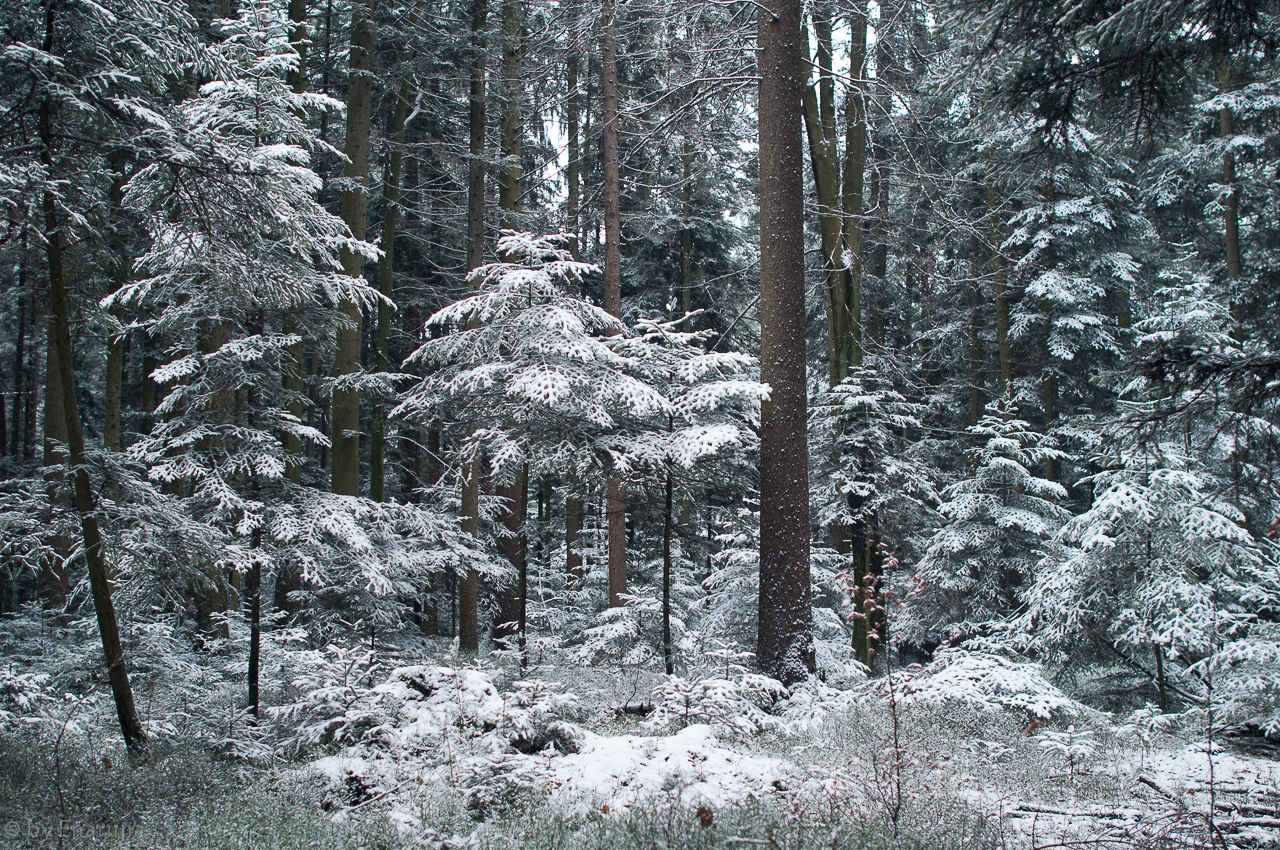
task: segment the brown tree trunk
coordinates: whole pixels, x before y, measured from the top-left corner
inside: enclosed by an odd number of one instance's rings
[[[1238,344],[1244,342],[1244,308],[1242,294],[1238,290],[1241,273],[1241,261],[1239,239],[1239,210],[1240,188],[1237,182],[1234,155],[1229,149],[1223,156],[1222,167],[1222,181],[1227,190],[1223,205],[1226,264],[1232,323],[1232,336]],[[1232,85],[1228,53],[1223,52],[1220,58],[1218,72],[1219,89],[1223,92],[1231,91]],[[1222,108],[1219,113],[1220,133],[1223,138],[1230,138],[1233,134],[1233,112],[1228,108]]]
[[[569,247],[574,259],[580,259],[580,202],[581,151],[579,129],[580,104],[579,99],[578,69],[579,53],[578,12],[576,0],[570,2],[570,27],[572,40],[566,60],[566,127],[568,148],[566,216],[566,230],[571,236]]]
[[[51,318],[47,333],[45,377],[44,430],[43,454],[42,463],[45,468],[46,491],[52,514],[50,528],[56,528],[60,518],[55,515],[64,513],[71,506],[62,468],[67,460],[63,447],[68,443],[66,420],[63,408],[65,396],[61,383],[62,377],[57,356],[56,329]],[[72,543],[65,534],[55,533],[48,537],[48,551],[42,559],[39,585],[44,607],[60,614],[64,614],[70,587],[68,561],[72,552]]]
[[[621,317],[621,255],[619,130],[616,40],[616,0],[603,0],[601,9],[602,43],[601,93],[603,101],[602,135],[603,195],[605,234],[604,309],[615,317]],[[606,519],[608,530],[608,593],[609,607],[621,607],[627,590],[626,537],[626,499],[624,483],[618,478],[610,477],[608,484]]]
[[[30,309],[30,303],[34,300],[28,292],[26,283],[27,273],[26,248],[27,242],[27,234],[24,226],[20,247],[17,283],[18,315],[18,326],[15,341],[15,355],[13,373],[14,401],[12,418],[13,424],[10,436],[10,454],[16,459],[22,459],[23,433],[25,429],[25,413],[23,405],[27,395],[24,385],[27,374],[26,354],[27,316]]]
[[[663,571],[662,586],[663,600],[662,604],[664,661],[666,673],[671,676],[674,672],[674,660],[671,627],[671,595],[672,561],[673,485],[671,471],[666,474],[663,525]]]
[[[70,309],[63,263],[63,235],[52,190],[43,193],[45,240],[50,286],[49,297],[55,369],[58,376],[70,468],[81,526],[86,564],[110,683],[125,744],[131,752],[145,748],[145,736],[138,718],[121,645],[96,511],[96,504],[85,463],[85,448],[78,407],[72,343],[70,332]],[[46,173],[52,177],[54,137],[52,123],[53,104],[47,99],[41,105],[39,126],[42,145],[41,157]],[[45,51],[51,53],[55,5],[48,6]]]
[[[503,213],[502,227],[518,230],[520,213],[523,205],[523,169],[522,165],[523,145],[523,89],[522,68],[523,52],[522,37],[524,10],[522,0],[504,0],[502,8],[502,76],[504,101],[501,119],[501,137],[503,160],[499,184],[499,205]]]
[[[997,213],[998,205],[994,177],[988,169],[987,182],[988,233],[991,255],[997,340],[1000,374],[1000,394],[1003,399],[1011,401],[1013,395],[1011,342],[1009,338],[1010,321],[1005,260],[1000,248],[1001,237]]]
[[[104,420],[103,441],[106,451],[117,452],[122,450],[121,409],[126,338],[124,334],[112,334],[108,339],[108,353],[104,386]],[[124,155],[117,152],[111,157],[113,166],[112,183],[109,192],[109,205],[111,212],[111,225],[110,242],[115,265],[111,290],[116,293],[127,283],[131,262],[128,252],[123,206],[123,194],[126,177]]]
[[[566,568],[568,585],[570,589],[579,589],[584,576],[583,561],[579,546],[585,508],[582,498],[576,496],[571,496],[566,499]]]
[[[282,386],[286,394],[285,407],[288,413],[300,421],[304,412],[305,342],[300,338],[298,342],[289,346],[283,368]],[[308,47],[307,32],[307,0],[289,0],[288,15],[292,25],[288,36],[289,42],[299,56],[299,67],[289,75],[290,88],[297,94],[305,93],[307,80],[306,69]],[[302,475],[303,447],[300,439],[289,431],[281,436],[286,460],[285,479],[296,485],[301,485]],[[289,600],[289,593],[301,589],[300,575],[293,569],[282,568],[277,579],[276,603],[291,616],[299,611],[297,603]],[[290,315],[286,314],[281,328],[285,334],[300,334],[300,326]]]
[[[478,268],[483,262],[484,228],[484,169],[486,106],[485,100],[487,61],[484,31],[487,24],[487,0],[473,0],[470,34],[472,61],[470,73],[467,246],[466,264],[469,271]],[[477,652],[479,647],[478,600],[478,572],[470,567],[465,576],[456,581],[457,631],[460,649],[467,652]],[[478,539],[480,461],[476,459],[464,467],[461,500],[461,523],[463,533]]]
[[[342,217],[356,240],[364,240],[366,230],[372,89],[372,57],[375,39],[371,0],[353,3],[352,12],[345,153],[348,160],[343,175],[349,182],[342,195]],[[339,309],[346,321],[338,330],[334,365],[335,385],[332,392],[331,489],[335,494],[356,496],[360,491],[360,400],[358,390],[343,384],[341,379],[357,375],[361,369],[361,309],[353,300],[342,300]],[[363,277],[365,257],[344,247],[341,258],[346,275],[357,280]]]
[[[384,218],[381,244],[383,255],[379,270],[380,292],[385,300],[379,303],[376,345],[376,369],[380,372],[390,371],[389,345],[391,318],[391,304],[394,287],[394,258],[402,164],[402,151],[408,99],[410,92],[408,80],[401,84],[390,127],[388,160],[384,188]],[[380,502],[385,500],[385,406],[380,398],[373,410],[370,444],[370,498]]]
[[[761,506],[759,604],[757,660],[763,671],[788,683],[801,678],[814,668],[809,553],[808,469],[805,364],[805,299],[803,225],[803,183],[801,166],[802,76],[802,0],[765,0],[758,14],[760,217],[760,274],[761,378],[770,388],[770,398],[761,405]]]

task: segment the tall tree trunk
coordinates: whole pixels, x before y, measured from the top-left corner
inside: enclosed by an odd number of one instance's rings
[[[15,355],[13,373],[14,398],[13,423],[10,436],[10,454],[16,459],[22,459],[23,433],[25,429],[25,414],[23,403],[26,397],[24,385],[27,374],[26,353],[27,317],[31,304],[34,300],[28,292],[27,283],[27,270],[28,266],[26,258],[27,232],[24,226],[21,238],[17,281],[18,325],[15,341]],[[24,415],[19,416],[21,410]]]
[[[1240,188],[1237,182],[1234,154],[1229,149],[1223,154],[1222,169],[1222,183],[1228,189],[1223,201],[1224,231],[1227,281],[1229,289],[1230,311],[1232,322],[1232,336],[1238,344],[1244,342],[1244,313],[1243,294],[1239,290],[1241,271],[1241,261],[1239,239],[1239,210]],[[1219,90],[1224,93],[1232,90],[1232,84],[1228,52],[1223,51],[1220,56],[1218,70]],[[1232,109],[1224,107],[1219,112],[1220,135],[1226,140],[1234,135]]]
[[[983,408],[982,401],[981,382],[983,358],[980,332],[982,299],[980,282],[981,276],[978,272],[981,245],[976,235],[971,238],[971,252],[975,275],[970,290],[969,367],[970,399],[970,426],[976,426],[981,418]]]
[[[127,337],[123,333],[110,335],[104,385],[104,420],[103,441],[106,451],[117,452],[122,450],[121,410],[124,364]],[[111,211],[110,240],[114,264],[112,286],[112,292],[118,292],[127,282],[131,265],[128,249],[123,207],[124,188],[127,176],[124,152],[117,151],[112,153],[111,162],[113,168],[112,181],[109,193],[109,206]]]
[[[867,0],[858,0],[849,20],[851,35],[850,60],[850,82],[846,99],[846,143],[842,190],[842,232],[844,249],[849,259],[846,275],[846,299],[848,318],[845,345],[848,351],[843,357],[850,368],[863,366],[863,334],[861,304],[861,287],[863,272],[863,217],[865,173],[867,150],[866,100],[867,54],[866,46],[868,25]]]
[[[72,343],[70,332],[70,308],[63,262],[63,235],[52,190],[43,192],[43,206],[46,252],[49,277],[49,297],[55,368],[60,389],[70,471],[73,479],[76,507],[79,515],[89,579],[109,679],[125,744],[128,749],[135,752],[145,748],[145,736],[138,718],[122,649],[97,517],[95,500],[86,467],[85,448],[78,407]],[[53,176],[53,104],[46,98],[40,107],[39,126],[42,146],[41,159],[47,175]],[[54,4],[49,4],[47,14],[45,52],[53,53]]]
[[[670,470],[668,470],[665,483],[665,494],[663,524],[663,569],[662,588],[663,600],[662,604],[664,661],[666,673],[671,676],[674,672],[674,662],[671,626],[672,537],[673,509],[673,482]]]
[[[498,609],[493,627],[492,635],[495,641],[521,635],[524,601],[522,591],[526,586],[527,564],[527,549],[524,525],[527,516],[528,498],[527,464],[520,469],[509,484],[501,485],[496,488],[496,493],[504,503],[501,519],[506,534],[498,540],[499,554],[512,565],[517,577],[516,586],[504,589],[498,596]]]
[[[692,140],[686,137],[682,154],[682,199],[681,212],[683,223],[681,230],[681,311],[686,317],[691,312],[692,306],[693,276],[693,231],[689,224],[693,214],[693,188],[692,167],[694,156]],[[691,320],[686,318],[682,324],[682,329],[687,332],[692,330]]]
[[[524,8],[521,0],[504,0],[502,8],[502,56],[503,108],[501,119],[501,138],[503,161],[499,184],[499,206],[503,213],[503,228],[519,229],[519,217],[523,204],[523,104],[524,90],[522,77]]]
[[[300,421],[304,413],[305,341],[301,338],[300,327],[295,319],[288,312],[281,323],[284,334],[299,334],[299,341],[288,347],[282,373],[282,386],[286,394],[285,407],[290,415]],[[291,25],[288,37],[290,44],[298,54],[298,67],[289,74],[289,83],[294,92],[300,94],[306,92],[307,76],[306,72],[308,48],[307,29],[307,0],[289,0],[288,14]],[[281,437],[285,456],[285,479],[296,485],[302,484],[303,448],[300,438],[287,430]],[[289,599],[289,593],[301,589],[300,575],[293,568],[282,568],[277,579],[276,604],[292,616],[299,610],[296,602]]]
[[[578,9],[576,0],[570,0],[570,33],[571,41],[566,60],[566,126],[568,149],[566,215],[566,230],[571,236],[569,248],[575,260],[580,258],[580,202],[581,150],[579,131],[580,106],[579,99],[578,66],[579,56]]]
[[[831,386],[838,384],[847,374],[845,342],[849,317],[846,296],[840,200],[839,161],[836,148],[832,53],[832,26],[830,5],[825,2],[814,5],[813,26],[817,51],[818,80],[803,89],[803,112],[817,197],[820,240],[825,279],[824,294],[828,331],[828,379]],[[807,58],[807,38],[803,44]]]
[[[798,680],[814,669],[809,553],[809,538],[803,206],[803,183],[801,166],[802,76],[802,0],[765,0],[758,14],[760,214],[760,274],[761,378],[770,388],[770,397],[761,407],[761,505],[759,604],[757,660],[763,671],[786,682]]]
[[[66,395],[61,385],[62,377],[57,356],[56,328],[51,317],[47,332],[45,376],[43,464],[45,468],[46,491],[52,513],[50,527],[56,529],[61,519],[55,515],[65,512],[70,506],[63,467],[67,460],[64,447],[69,441],[63,407]],[[72,553],[72,545],[67,536],[59,532],[48,537],[48,550],[42,559],[39,585],[44,607],[64,615],[70,587],[68,561]]]
[[[380,291],[384,299],[378,306],[378,321],[376,343],[376,369],[380,372],[390,371],[389,345],[391,318],[391,303],[394,286],[394,262],[402,163],[402,151],[409,93],[408,80],[402,82],[391,122],[389,137],[389,150],[384,187],[384,217],[381,244],[383,255],[379,270]],[[385,500],[385,406],[380,398],[372,412],[372,430],[370,442],[370,498],[380,502]]]
[[[989,165],[986,184],[988,216],[988,241],[991,252],[995,313],[1000,374],[1000,394],[1004,400],[1013,400],[1011,342],[1009,337],[1010,317],[1005,260],[1000,248],[1001,239],[999,222],[997,218],[998,205],[995,180]]]
[[[469,272],[483,264],[484,226],[484,168],[486,105],[485,100],[487,61],[484,33],[487,22],[487,0],[473,0],[470,33],[472,60],[470,72],[467,243],[466,265]],[[469,652],[477,652],[479,647],[478,602],[478,572],[470,567],[465,575],[455,582],[457,631],[460,649]],[[478,458],[466,465],[463,476],[461,502],[461,521],[463,533],[478,539],[480,462]]]
[[[621,252],[619,131],[616,32],[616,0],[603,0],[601,8],[602,44],[601,94],[603,101],[602,137],[603,193],[605,234],[604,309],[615,317],[621,317]],[[608,530],[608,607],[621,607],[627,590],[626,535],[626,498],[624,483],[616,476],[608,480],[606,517]]]
[[[372,89],[372,62],[375,38],[371,0],[357,0],[352,9],[345,153],[348,160],[343,173],[348,182],[342,194],[341,216],[356,240],[363,240],[366,232]],[[360,491],[360,399],[358,390],[344,384],[342,379],[356,376],[360,371],[362,313],[358,303],[343,299],[338,308],[346,321],[338,330],[334,365],[335,385],[332,392],[331,489],[335,494],[356,496]],[[357,280],[363,277],[365,257],[344,247],[341,259],[346,275]]]

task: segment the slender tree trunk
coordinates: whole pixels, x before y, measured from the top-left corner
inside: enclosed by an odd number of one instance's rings
[[[824,2],[815,4],[812,15],[816,47],[817,81],[804,87],[803,105],[818,207],[819,232],[825,279],[824,294],[828,331],[828,381],[834,387],[848,374],[847,342],[849,322],[841,215],[840,165],[836,143],[834,89],[832,63],[832,26],[830,5]],[[807,38],[803,45],[807,57]]]
[[[570,35],[572,40],[566,60],[566,127],[568,148],[566,216],[566,230],[571,236],[569,247],[574,259],[579,259],[580,253],[579,237],[580,231],[580,202],[581,149],[579,133],[580,103],[578,76],[579,45],[577,0],[570,0]]]
[[[602,44],[601,94],[603,101],[602,142],[603,164],[603,192],[605,235],[604,309],[615,317],[621,317],[621,251],[619,131],[616,37],[616,0],[603,0],[601,8]],[[618,478],[612,476],[608,482],[606,518],[608,529],[608,607],[621,607],[624,603],[623,597],[627,592],[626,535],[626,499],[624,483]]]
[[[248,699],[250,710],[255,718],[259,717],[259,687],[261,628],[261,574],[262,568],[260,559],[255,553],[245,584],[245,590],[250,605],[250,640],[248,666]],[[255,531],[254,549],[258,546],[257,539],[259,532]]]
[[[1162,713],[1166,713],[1168,709],[1166,680],[1164,668],[1164,663],[1162,647],[1157,643],[1154,648],[1157,678],[1158,700],[1158,705]]]
[[[668,470],[665,483],[665,496],[663,526],[663,638],[665,669],[668,675],[674,674],[674,660],[671,627],[671,594],[672,560],[673,486],[672,473]]]
[[[498,542],[499,554],[512,565],[517,577],[516,586],[502,591],[498,596],[498,609],[492,632],[495,641],[520,635],[524,599],[522,590],[526,589],[527,561],[527,549],[524,525],[527,515],[528,491],[527,466],[523,466],[510,483],[496,487],[497,495],[505,502],[501,520],[506,533]]]
[[[689,224],[693,214],[693,190],[692,167],[694,156],[692,141],[686,136],[682,156],[682,202],[681,211],[683,222],[681,233],[681,311],[686,317],[691,312],[692,306],[693,276],[693,231]],[[687,332],[692,330],[691,320],[686,318],[681,327]]]
[[[998,204],[994,178],[988,170],[987,182],[988,240],[991,247],[991,255],[999,364],[1001,398],[1012,400],[1012,359],[1011,342],[1009,337],[1010,317],[1005,259],[1000,249],[1000,233],[997,215]]]
[[[286,394],[285,408],[292,417],[301,422],[304,411],[304,380],[306,351],[298,323],[290,314],[286,314],[281,325],[284,334],[299,334],[299,341],[288,347],[283,368],[282,386]],[[289,0],[288,15],[292,26],[289,32],[289,42],[299,56],[299,66],[289,74],[290,89],[299,94],[306,92],[307,78],[306,70],[308,49],[307,30],[307,0]],[[285,479],[295,485],[300,485],[302,480],[303,448],[300,438],[289,430],[282,435],[282,445],[286,458]],[[300,575],[292,568],[282,568],[277,579],[276,603],[292,617],[299,609],[297,603],[289,599],[289,593],[301,589]]]
[[[1244,315],[1243,294],[1239,291],[1241,272],[1241,260],[1239,238],[1239,210],[1240,188],[1237,182],[1234,154],[1229,149],[1223,154],[1222,169],[1222,181],[1227,190],[1223,205],[1226,264],[1232,323],[1232,336],[1238,344],[1244,342]],[[1232,91],[1232,84],[1228,54],[1224,51],[1219,58],[1218,79],[1220,92]],[[1224,107],[1219,112],[1220,134],[1226,140],[1234,135],[1232,110]]]
[[[62,468],[67,459],[63,447],[69,442],[63,408],[65,397],[61,383],[62,377],[57,356],[56,328],[51,317],[47,332],[45,375],[44,432],[42,464],[45,468],[46,491],[52,513],[50,527],[56,530],[59,520],[56,515],[64,512],[71,506]],[[70,588],[68,561],[72,553],[72,542],[61,532],[51,534],[48,539],[48,550],[43,557],[39,583],[41,595],[45,609],[64,615]]]
[[[983,408],[982,401],[981,382],[983,358],[980,332],[982,299],[979,278],[975,277],[970,289],[969,370],[970,396],[970,426],[976,426],[981,417]],[[977,236],[970,240],[974,264],[976,268],[981,249]]]
[[[34,300],[28,292],[27,283],[27,263],[26,258],[27,232],[24,226],[18,262],[17,291],[18,305],[18,326],[15,341],[15,355],[13,373],[14,396],[13,425],[10,436],[10,454],[16,459],[22,459],[22,447],[26,416],[20,416],[18,411],[23,411],[23,403],[26,396],[24,385],[27,371],[26,356],[27,317],[31,304]]]
[[[470,272],[483,264],[484,227],[484,168],[486,105],[485,100],[487,60],[484,32],[487,22],[487,0],[473,0],[470,33],[472,60],[470,76],[467,247],[467,267]],[[460,580],[455,579],[457,633],[460,649],[469,652],[477,652],[479,647],[478,602],[479,573],[471,567]],[[461,502],[461,521],[463,533],[478,539],[480,462],[478,458],[465,465],[463,478]]]
[[[112,334],[108,340],[108,352],[104,385],[104,420],[103,441],[106,451],[119,452],[122,448],[121,411],[124,365],[127,337],[123,334]],[[116,151],[111,157],[113,169],[112,182],[109,192],[109,205],[111,212],[111,225],[110,242],[115,265],[111,290],[116,293],[127,284],[131,263],[128,251],[123,206],[123,195],[126,178],[124,154]]]
[[[859,0],[849,18],[851,37],[850,60],[850,82],[846,99],[846,144],[842,190],[842,230],[844,249],[849,259],[846,275],[848,324],[845,344],[848,352],[843,356],[849,367],[861,367],[863,362],[863,333],[861,307],[861,285],[863,273],[863,216],[867,137],[866,110],[867,0]]]
[[[388,161],[384,186],[384,218],[382,236],[383,259],[380,264],[380,292],[385,300],[379,303],[376,345],[376,367],[379,372],[390,371],[389,344],[391,320],[391,304],[394,287],[394,261],[402,162],[402,151],[410,83],[406,80],[401,85],[390,127]],[[380,502],[385,500],[385,406],[379,398],[372,415],[372,430],[370,442],[370,498]]]
[[[364,240],[366,230],[372,89],[372,64],[375,36],[372,15],[372,0],[361,0],[353,4],[347,100],[346,165],[343,173],[348,183],[342,194],[342,217],[356,240]],[[360,399],[358,390],[344,384],[342,379],[356,376],[360,371],[362,313],[358,303],[343,299],[338,308],[346,321],[338,330],[334,365],[335,385],[332,392],[331,489],[335,494],[356,496],[360,491]],[[363,255],[344,247],[341,259],[346,275],[355,280],[363,278],[365,259]]]
[[[770,388],[770,397],[761,407],[761,508],[759,610],[757,656],[761,670],[786,682],[797,681],[814,668],[809,555],[808,468],[806,405],[805,304],[803,210],[803,182],[801,168],[802,75],[802,0],[765,0],[758,14],[760,214],[760,272],[761,378]]]
[[[49,275],[49,297],[55,368],[59,378],[70,471],[73,478],[76,507],[79,514],[88,574],[110,683],[125,744],[130,751],[137,752],[145,748],[145,736],[138,718],[120,640],[96,511],[96,504],[85,463],[85,448],[78,407],[70,324],[70,308],[63,262],[63,235],[52,190],[43,193],[43,205],[46,252]],[[47,175],[53,175],[53,104],[47,99],[41,104],[39,124],[42,147],[41,158]],[[51,54],[55,5],[48,6],[45,51]]]

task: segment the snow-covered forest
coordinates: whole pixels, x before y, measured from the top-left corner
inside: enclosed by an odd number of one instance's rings
[[[1227,848],[1280,846],[1280,309],[1280,1],[1251,0],[0,0],[0,846],[19,848],[598,848],[610,850],[876,848]]]

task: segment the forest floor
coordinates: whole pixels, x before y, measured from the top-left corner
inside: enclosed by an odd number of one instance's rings
[[[116,741],[109,702],[68,700],[0,731],[0,846],[8,848],[194,848],[260,850],[295,848],[607,848],[611,850],[863,848],[1269,847],[1280,844],[1280,763],[1230,737],[1210,741],[1205,713],[1101,712],[1070,699],[1040,678],[1034,665],[997,665],[967,654],[947,667],[899,674],[892,693],[882,680],[838,686],[813,682],[754,712],[749,674],[676,678],[559,668],[560,680],[549,684],[512,669],[414,665],[335,688],[320,681],[310,699],[258,727],[235,712],[219,740],[183,724],[157,724],[147,758],[130,760]],[[283,742],[309,737],[312,744],[292,751]]]

